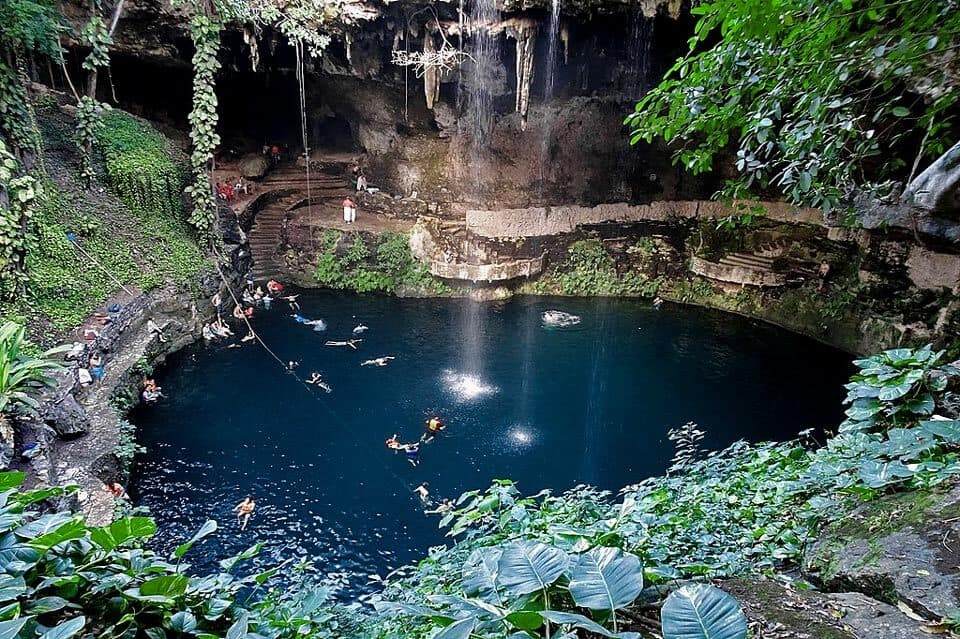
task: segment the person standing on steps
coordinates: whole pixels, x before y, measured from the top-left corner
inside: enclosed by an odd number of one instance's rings
[[[350,224],[354,223],[356,219],[356,206],[351,197],[347,196],[343,201],[342,205],[343,207],[343,219],[345,223]]]

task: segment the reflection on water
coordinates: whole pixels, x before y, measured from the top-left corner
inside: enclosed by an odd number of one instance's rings
[[[168,552],[213,517],[223,528],[187,555],[199,569],[216,567],[216,561],[263,541],[262,565],[298,556],[317,557],[321,572],[341,574],[348,584],[345,597],[365,591],[370,574],[383,574],[424,555],[428,547],[445,541],[436,517],[425,516],[412,488],[427,480],[436,499],[487,486],[494,478],[514,478],[526,494],[548,487],[558,492],[585,481],[612,490],[664,471],[673,453],[665,431],[692,420],[708,431],[704,446],[718,449],[738,439],[784,438],[810,426],[829,426],[838,423],[848,357],[797,336],[738,317],[667,305],[658,312],[642,301],[520,298],[497,306],[449,300],[410,300],[313,292],[301,295],[302,315],[326,319],[330,339],[345,339],[359,323],[369,327],[358,350],[323,347],[326,338],[297,324],[282,307],[256,314],[255,328],[282,360],[299,360],[301,376],[320,370],[334,392],[317,394],[297,383],[257,345],[198,344],[177,354],[156,375],[167,397],[155,406],[138,408],[133,417],[148,452],[139,459],[131,493],[159,518],[159,550]],[[394,432],[402,442],[418,441],[431,415],[443,417],[448,430],[421,448],[417,467],[383,445]],[[582,323],[566,329],[544,329],[539,314],[552,308],[581,316]],[[246,531],[238,530],[231,508],[249,493],[259,506]],[[364,360],[387,354],[397,357],[385,367],[359,366]]]

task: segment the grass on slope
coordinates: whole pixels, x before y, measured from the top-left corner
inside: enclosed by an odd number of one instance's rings
[[[30,288],[27,298],[0,304],[0,316],[28,323],[35,342],[47,343],[61,339],[119,288],[112,279],[80,253],[66,237],[73,232],[84,249],[126,286],[148,290],[167,283],[185,286],[197,283],[200,272],[209,265],[198,245],[193,231],[187,223],[180,198],[182,187],[182,156],[170,142],[149,125],[119,110],[109,113],[99,140],[98,181],[87,191],[78,176],[78,163],[72,138],[74,121],[49,108],[39,116],[44,145],[44,161],[49,178],[45,186],[45,200],[34,219],[35,240],[29,258]]]

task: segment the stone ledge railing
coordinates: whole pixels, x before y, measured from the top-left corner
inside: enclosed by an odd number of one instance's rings
[[[696,257],[692,257],[689,264],[690,272],[712,280],[735,284],[762,287],[779,287],[786,285],[786,279],[784,275],[772,271],[744,266],[712,262]]]
[[[544,255],[539,257],[517,259],[504,262],[484,264],[472,264],[454,261],[448,262],[428,258],[420,260],[426,263],[431,274],[439,278],[475,282],[494,282],[505,281],[521,277],[530,277],[542,273],[544,262]]]
[[[579,226],[607,222],[631,222],[650,221],[665,222],[677,219],[716,219],[738,213],[734,206],[714,201],[656,201],[649,204],[635,205],[624,203],[602,204],[591,207],[573,205],[516,209],[466,210],[466,229],[479,236],[489,238],[512,238],[546,236],[572,232]],[[798,207],[784,202],[744,202],[747,206],[761,205],[766,212],[766,218],[778,222],[824,225],[823,214],[819,209]]]

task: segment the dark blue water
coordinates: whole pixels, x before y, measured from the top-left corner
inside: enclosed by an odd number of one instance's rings
[[[253,320],[257,331],[282,360],[300,360],[299,377],[321,370],[333,393],[317,392],[300,384],[254,342],[238,348],[198,344],[179,353],[156,376],[167,398],[134,414],[147,453],[140,457],[132,493],[160,519],[159,543],[165,550],[188,537],[208,518],[219,520],[222,530],[190,554],[195,564],[206,567],[259,541],[265,542],[264,564],[296,556],[316,557],[319,570],[344,576],[356,593],[368,578],[422,557],[429,546],[444,542],[435,517],[426,516],[412,488],[427,480],[435,497],[455,497],[465,490],[487,487],[493,478],[513,478],[527,494],[547,487],[558,492],[583,482],[614,490],[665,470],[673,453],[666,430],[693,420],[708,432],[705,445],[718,449],[738,440],[786,439],[809,427],[829,427],[838,423],[849,363],[846,355],[780,329],[731,315],[670,305],[655,312],[647,302],[630,300],[519,298],[503,304],[480,305],[461,300],[415,300],[313,292],[300,297],[303,316],[326,319],[329,329],[320,333],[293,321],[285,304],[258,313]],[[447,421],[448,433],[422,448],[418,468],[384,447],[384,439],[397,432],[402,441],[415,441],[434,413]],[[550,330],[541,325],[540,312],[555,308],[581,315],[580,326]],[[247,530],[240,533],[230,509],[248,493],[256,497],[258,508]],[[324,347],[327,339],[347,339],[360,322],[369,327],[358,349]],[[385,367],[360,367],[362,360],[388,355],[397,357]]]

